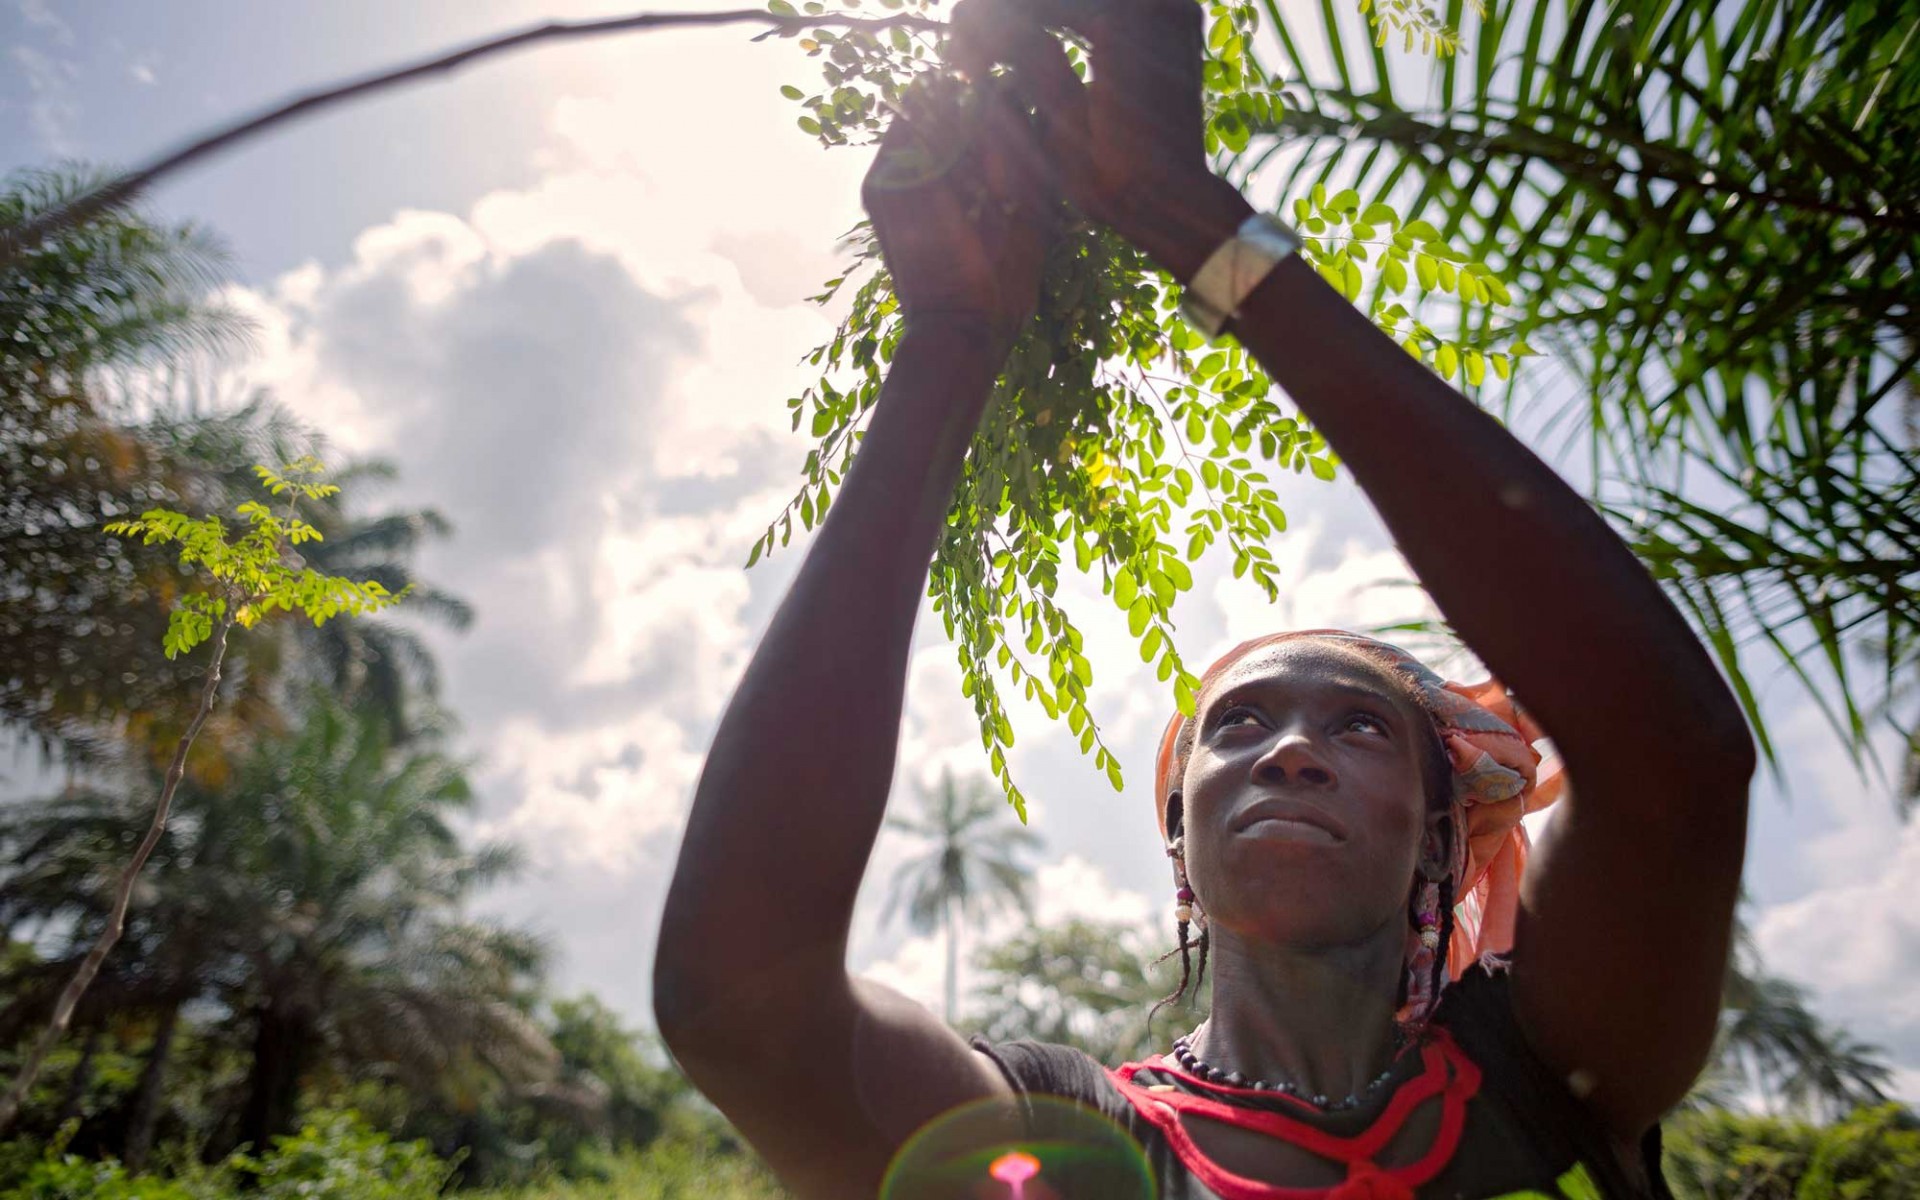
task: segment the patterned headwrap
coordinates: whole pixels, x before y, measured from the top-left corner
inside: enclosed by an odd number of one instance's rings
[[[1553,804],[1561,795],[1566,784],[1558,757],[1544,758],[1532,745],[1545,735],[1496,680],[1470,685],[1445,681],[1406,652],[1382,641],[1339,630],[1307,630],[1256,638],[1240,644],[1206,670],[1198,694],[1235,663],[1251,653],[1284,641],[1310,638],[1345,645],[1402,674],[1432,721],[1452,766],[1454,930],[1447,951],[1448,975],[1455,979],[1484,955],[1506,953],[1512,946],[1520,883],[1531,845],[1520,817]],[[1177,713],[1165,729],[1156,762],[1155,797],[1161,834],[1165,836],[1166,808],[1174,782],[1170,777],[1185,719]],[[1409,962],[1409,1012],[1424,1013],[1437,998],[1429,994],[1434,952],[1423,945]]]

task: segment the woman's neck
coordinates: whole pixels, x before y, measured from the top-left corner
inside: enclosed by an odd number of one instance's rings
[[[1193,1052],[1209,1065],[1253,1079],[1292,1083],[1301,1093],[1338,1099],[1359,1092],[1384,1069],[1394,1055],[1396,998],[1403,968],[1404,938],[1391,929],[1361,945],[1308,950],[1247,942],[1226,929],[1211,930],[1209,958],[1213,973],[1211,1016],[1191,1043]]]

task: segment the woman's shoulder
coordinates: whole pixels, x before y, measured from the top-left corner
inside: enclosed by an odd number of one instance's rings
[[[1066,1045],[1023,1039],[994,1042],[978,1034],[969,1039],[970,1048],[994,1062],[1018,1096],[1045,1095],[1095,1104],[1120,1097],[1108,1078],[1104,1065],[1080,1049]]]

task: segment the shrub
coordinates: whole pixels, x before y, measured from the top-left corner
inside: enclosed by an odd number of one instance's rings
[[[352,1110],[316,1113],[297,1134],[276,1138],[273,1150],[263,1157],[238,1154],[231,1161],[235,1171],[252,1178],[250,1194],[264,1200],[428,1200],[440,1196],[457,1164],[436,1157],[425,1141],[399,1142],[370,1127]]]
[[[1920,1121],[1898,1104],[1859,1109],[1842,1121],[1825,1127],[1783,1118],[1744,1115],[1718,1110],[1682,1114],[1667,1124],[1665,1173],[1680,1200],[1920,1200]]]

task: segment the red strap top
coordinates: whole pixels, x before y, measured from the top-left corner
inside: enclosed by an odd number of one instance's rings
[[[1479,1089],[1482,1073],[1443,1029],[1429,1026],[1421,1050],[1423,1073],[1399,1086],[1386,1108],[1366,1129],[1350,1137],[1336,1136],[1282,1113],[1241,1107],[1210,1096],[1177,1091],[1152,1091],[1132,1081],[1141,1069],[1178,1076],[1219,1093],[1273,1100],[1276,1093],[1202,1082],[1159,1056],[1106,1071],[1110,1080],[1137,1112],[1162,1131],[1175,1152],[1192,1174],[1224,1200],[1413,1200],[1414,1188],[1435,1178],[1453,1158],[1464,1128],[1467,1102]],[[1230,1172],[1205,1155],[1181,1123],[1181,1115],[1190,1113],[1279,1139],[1348,1166],[1347,1180],[1331,1187],[1284,1188]],[[1438,1094],[1442,1101],[1440,1128],[1427,1152],[1414,1162],[1388,1169],[1373,1162],[1419,1105]],[[1304,1101],[1297,1101],[1309,1111],[1318,1111]]]

